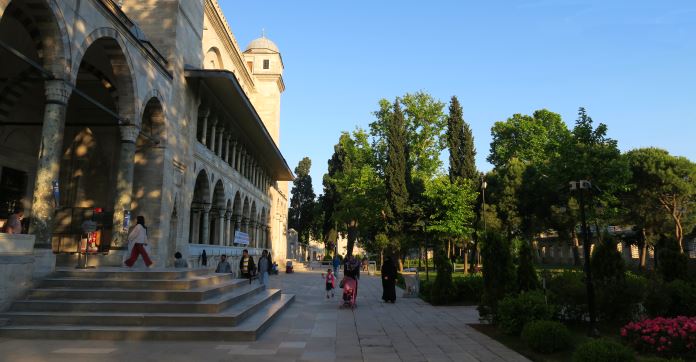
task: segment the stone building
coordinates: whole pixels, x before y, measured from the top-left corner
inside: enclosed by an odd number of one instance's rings
[[[29,234],[35,237],[34,248],[16,262],[41,277],[55,268],[56,254],[75,252],[82,237],[81,223],[94,216],[100,226],[96,247],[100,254],[92,259],[95,264],[120,264],[126,243],[125,219],[145,215],[152,253],[158,265],[170,265],[175,250],[193,259],[204,249],[208,255],[239,253],[233,244],[237,232],[248,233],[252,252],[269,247],[278,261],[285,259],[288,190],[287,183],[293,176],[279,149],[280,97],[285,88],[283,80],[283,62],[278,46],[263,36],[241,50],[216,0],[0,0],[0,197],[0,219],[5,219],[12,207],[23,205]],[[12,249],[12,238],[5,235],[0,250]],[[13,264],[8,258],[2,264]]]

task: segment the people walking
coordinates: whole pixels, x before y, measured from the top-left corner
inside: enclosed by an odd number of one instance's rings
[[[263,286],[267,288],[269,281],[269,275],[271,271],[273,263],[272,262],[268,250],[263,250],[262,254],[258,262],[258,270],[260,281]]]
[[[145,220],[143,216],[137,216],[137,223],[128,235],[128,249],[130,252],[130,257],[124,263],[127,267],[132,267],[139,255],[142,257],[147,267],[151,267],[153,264],[146,250],[148,240],[147,237],[147,229],[145,225]]]
[[[338,276],[338,270],[340,266],[341,262],[340,258],[337,252],[335,255],[332,262],[334,277]]]
[[[5,223],[3,227],[2,232],[9,234],[22,234],[22,222],[24,211],[20,208],[15,208],[13,213],[9,217]]]
[[[332,269],[327,269],[327,274],[325,280],[325,282],[326,298],[329,299],[329,293],[331,298],[335,297],[334,296],[335,280],[335,276]]]
[[[215,273],[232,273],[232,269],[231,266],[227,260],[227,256],[223,253],[220,257],[220,260],[216,268]]]
[[[243,253],[240,262],[240,275],[244,278],[250,279],[254,276],[256,272],[256,268],[253,257],[249,255],[248,250],[244,248]]]
[[[397,272],[396,268],[391,257],[387,255],[381,268],[382,284],[383,290],[382,301],[387,302],[395,303],[396,296],[395,283],[396,285]]]
[[[188,268],[188,263],[184,258],[183,260],[182,255],[181,253],[177,251],[174,256],[175,257],[174,266],[176,268]]]

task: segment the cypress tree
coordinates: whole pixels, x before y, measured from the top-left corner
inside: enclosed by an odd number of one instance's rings
[[[313,222],[315,203],[315,194],[313,190],[312,181],[311,177],[309,173],[311,166],[311,161],[308,157],[304,157],[295,169],[296,177],[293,182],[292,195],[288,218],[289,226],[297,231],[299,241],[305,243],[309,243],[309,235]]]
[[[452,96],[449,108],[447,134],[447,138],[450,155],[449,159],[450,163],[449,173],[451,181],[460,178],[475,180],[478,176],[475,163],[475,157],[476,153],[474,145],[474,141],[472,132],[468,123],[464,122],[462,108],[456,96]]]
[[[387,201],[389,212],[387,226],[389,233],[393,235],[403,232],[403,225],[402,221],[405,213],[409,197],[407,187],[407,163],[408,159],[407,148],[407,131],[403,113],[398,99],[394,102],[392,114],[384,115],[388,118],[386,124],[387,153],[385,169],[385,174]]]

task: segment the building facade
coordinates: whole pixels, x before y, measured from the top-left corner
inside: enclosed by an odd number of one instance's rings
[[[209,255],[238,253],[244,245],[235,244],[242,232],[248,236],[251,252],[272,248],[276,260],[285,260],[288,193],[287,183],[293,176],[280,151],[280,97],[285,88],[282,57],[276,44],[262,36],[241,50],[216,0],[0,0],[0,109],[0,219],[5,219],[14,207],[24,207],[27,232],[35,238],[31,261],[34,276],[43,276],[55,268],[56,254],[77,252],[85,238],[81,225],[86,220],[95,219],[100,227],[93,241],[94,264],[120,265],[126,246],[127,227],[133,225],[137,215],[145,216],[152,256],[161,266],[171,265],[176,250],[194,261],[203,250]]]

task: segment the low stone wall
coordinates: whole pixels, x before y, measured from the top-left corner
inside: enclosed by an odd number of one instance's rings
[[[15,299],[22,297],[33,285],[33,277],[35,264],[34,249],[34,235],[29,235],[17,234],[13,235],[0,233],[0,311],[7,310]]]

